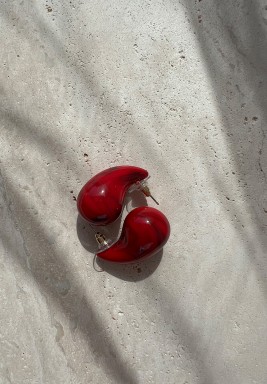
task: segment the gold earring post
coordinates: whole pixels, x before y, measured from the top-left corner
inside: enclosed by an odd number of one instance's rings
[[[152,195],[148,186],[147,185],[143,185],[140,183],[141,188],[139,189],[146,195],[144,196],[151,197],[156,204],[159,205],[159,203],[157,201]]]

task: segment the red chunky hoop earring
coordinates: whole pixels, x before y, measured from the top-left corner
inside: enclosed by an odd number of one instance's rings
[[[127,191],[137,189],[143,192],[147,196],[152,197],[157,204],[156,200],[151,196],[150,191],[146,184],[146,180],[148,177],[148,172],[144,169],[132,166],[119,166],[117,167],[107,169],[99,173],[87,182],[81,190],[78,196],[77,203],[78,210],[81,215],[82,216],[93,225],[106,225],[112,223],[120,216],[123,206],[124,199]]]
[[[127,191],[140,190],[147,196],[150,196],[158,204],[151,194],[146,182],[148,177],[148,172],[141,168],[130,166],[118,166],[101,172],[88,181],[80,191],[77,201],[78,212],[89,222],[91,226],[103,226],[114,222],[120,215],[122,211],[125,196]],[[95,232],[95,238],[98,244],[98,249],[96,256],[104,260],[120,263],[128,263],[135,262],[153,255],[162,249],[168,240],[170,233],[170,225],[165,215],[157,209],[149,207],[140,207],[134,209],[126,216],[119,239],[114,243],[99,232]]]
[[[107,242],[103,235],[97,233],[96,238],[99,244],[100,250],[96,255],[102,259],[114,262],[123,263],[135,262],[145,258],[154,254],[161,250],[168,240],[170,233],[170,225],[165,215],[155,208],[147,207],[139,207],[131,211],[127,216],[124,222],[120,238],[114,244],[109,247]]]

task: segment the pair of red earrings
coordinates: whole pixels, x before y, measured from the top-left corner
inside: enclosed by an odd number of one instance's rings
[[[151,194],[149,189],[146,184],[146,180],[149,176],[147,171],[141,168],[130,166],[118,166],[100,172],[86,183],[81,190],[78,196],[77,203],[78,210],[82,217],[88,221],[92,226],[104,226],[110,224],[120,217],[122,211],[125,197],[127,191],[140,190],[147,196],[149,196],[158,204]],[[112,262],[125,263],[137,261],[158,252],[166,243],[170,234],[170,226],[168,220],[158,209],[145,206],[133,209],[127,216],[124,222],[120,237],[113,245],[104,235],[98,232],[94,235],[99,246],[99,250],[96,255],[101,258]]]

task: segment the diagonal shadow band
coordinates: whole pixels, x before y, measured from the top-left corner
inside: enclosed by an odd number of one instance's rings
[[[66,52],[65,46],[61,35],[56,31],[52,31],[42,18],[37,8],[33,7],[32,11],[34,14],[35,27],[39,34],[41,39],[45,42],[49,42],[53,49],[56,55],[59,55],[61,61],[71,66],[80,80],[80,85],[83,89],[86,95],[93,95],[100,99],[104,94],[105,108],[101,112],[104,118],[112,114],[114,122],[121,122],[125,125],[132,127],[133,134],[130,135],[130,140],[135,142],[132,148],[142,147],[145,153],[149,153],[151,160],[166,173],[171,180],[173,180],[173,174],[164,160],[159,154],[156,146],[151,144],[154,140],[154,133],[150,134],[144,129],[140,125],[133,115],[128,111],[122,115],[118,105],[118,101],[110,96],[101,83],[101,79],[97,79],[95,75],[86,69],[75,56]],[[10,5],[4,7],[3,11],[3,15],[11,24],[10,14],[17,14],[17,8]],[[87,52],[90,57],[90,48],[96,49],[96,46],[90,47],[90,40],[85,43],[82,36],[80,36],[79,43],[81,51]],[[17,22],[21,23],[22,33],[25,32],[25,38],[31,42],[32,37],[26,33],[22,23],[23,17],[27,20],[27,15],[25,11],[20,10],[20,16]],[[74,17],[67,14],[63,6],[61,10],[62,20],[68,20]],[[94,138],[101,142],[101,131],[98,132],[98,137]],[[141,136],[137,133],[141,130]],[[158,125],[157,121],[154,125]],[[106,125],[104,128],[106,132]],[[119,127],[118,123],[115,124]]]
[[[259,1],[245,0],[241,2],[222,2],[218,0],[213,0],[209,3],[201,2],[197,3],[193,1],[183,1],[183,5],[188,12],[191,24],[196,35],[202,56],[206,65],[216,100],[217,107],[221,117],[223,126],[223,133],[233,161],[233,173],[242,195],[243,203],[242,211],[232,198],[230,208],[226,198],[222,203],[231,218],[239,223],[238,227],[239,237],[243,240],[252,264],[264,288],[265,297],[267,297],[267,286],[266,282],[267,262],[265,255],[267,248],[266,236],[267,218],[267,186],[266,182],[267,166],[266,144],[267,132],[267,87],[266,76],[267,54],[267,40],[266,19],[262,14],[262,5]],[[225,176],[212,170],[210,176],[217,190],[223,194],[230,189]],[[245,225],[242,225],[244,212],[250,218],[254,228],[252,237]],[[258,258],[256,248],[261,252],[262,256]],[[258,115],[254,116],[256,110]],[[171,1],[175,5],[176,1]]]
[[[105,330],[106,327],[101,318],[95,311],[92,302],[80,285],[76,282],[74,277],[63,256],[53,245],[49,244],[49,234],[43,224],[38,221],[34,215],[30,214],[23,197],[15,187],[2,175],[1,177],[5,187],[5,200],[9,206],[11,202],[15,207],[19,206],[21,211],[26,215],[30,216],[31,227],[26,229],[23,222],[17,220],[16,209],[12,212],[12,219],[17,224],[24,242],[25,249],[28,255],[29,270],[25,263],[17,253],[11,251],[14,247],[10,238],[10,234],[3,233],[3,239],[6,247],[10,249],[10,256],[16,257],[21,266],[30,276],[34,278],[41,290],[47,297],[49,303],[50,299],[54,304],[58,305],[68,318],[77,324],[77,328],[85,337],[95,357],[101,356],[102,367],[106,371],[107,375],[111,375],[116,382],[124,384],[137,384],[136,376],[132,367],[127,364],[122,358],[118,349]],[[70,289],[66,291],[62,291],[60,283],[67,278],[70,283]],[[25,237],[25,232],[27,232],[27,240]]]
[[[159,292],[160,301],[159,299],[158,301],[163,304],[156,306],[163,323],[167,321],[170,334],[176,335],[174,342],[175,343],[181,344],[184,351],[194,363],[199,384],[214,384],[216,381],[216,375],[208,363],[204,352],[205,350],[203,339],[200,332],[199,332],[192,326],[190,321],[180,308],[179,302],[179,298],[174,298],[166,289],[162,284],[159,284],[151,279],[147,288],[144,292],[153,304],[156,305],[154,300],[155,292]],[[165,315],[171,313],[173,317],[167,319]]]

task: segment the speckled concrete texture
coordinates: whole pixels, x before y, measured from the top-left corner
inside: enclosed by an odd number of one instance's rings
[[[1,98],[0,129],[1,152],[0,199],[1,218],[0,279],[0,383],[6,384],[267,384],[267,150],[266,146],[267,100],[267,3],[256,0],[221,1],[217,0],[113,0],[73,0],[67,1],[1,0],[0,92]],[[94,270],[90,229],[77,215],[75,198],[83,184],[96,173],[111,166],[129,164],[146,168],[150,174],[150,187],[171,224],[172,234],[162,253],[137,265],[101,265],[105,270],[101,273]],[[131,207],[153,203],[135,193],[128,201],[121,220],[110,229],[113,236],[118,236],[123,219]]]

